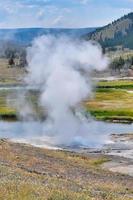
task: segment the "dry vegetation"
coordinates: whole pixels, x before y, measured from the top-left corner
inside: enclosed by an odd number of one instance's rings
[[[24,72],[25,72],[24,68],[9,67],[8,65],[8,61],[9,60],[0,58],[0,83],[1,85],[6,84],[16,84],[20,83],[20,82],[23,77]]]
[[[31,146],[20,144],[10,142],[5,140],[0,140],[0,199],[3,200],[43,200],[99,200],[129,200],[133,199],[133,192],[132,183],[133,179],[129,176],[121,175],[117,173],[112,173],[101,169],[100,165],[108,160],[108,158],[102,155],[85,155],[68,152],[59,151],[55,151],[37,148]]]

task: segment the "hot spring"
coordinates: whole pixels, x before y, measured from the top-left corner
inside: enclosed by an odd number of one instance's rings
[[[27,59],[28,63],[27,70],[28,72],[24,78],[24,82],[27,86],[27,90],[34,88],[39,91],[37,103],[42,107],[42,112],[47,110],[47,115],[45,120],[41,121],[38,119],[34,120],[32,119],[33,109],[31,105],[27,100],[24,95],[27,91],[23,88],[17,87],[15,89],[17,94],[16,98],[16,102],[14,105],[23,119],[23,121],[11,122],[0,121],[0,134],[1,138],[8,138],[12,140],[32,144],[38,146],[61,148],[66,146],[89,147],[100,147],[109,142],[109,134],[132,132],[133,128],[133,125],[107,123],[93,120],[93,119],[85,117],[84,113],[80,112],[82,110],[80,107],[81,102],[92,97],[93,95],[93,86],[91,74],[94,70],[101,71],[107,69],[110,60],[103,54],[101,48],[97,43],[80,40],[76,40],[61,36],[62,37],[47,36],[43,36],[38,38],[33,42],[32,46],[27,49]]]

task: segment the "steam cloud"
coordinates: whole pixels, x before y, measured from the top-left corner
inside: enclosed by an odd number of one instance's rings
[[[107,67],[108,63],[108,58],[102,54],[101,47],[91,42],[80,40],[74,40],[67,37],[41,36],[34,41],[32,46],[28,48],[27,52],[28,66],[28,70],[29,72],[26,78],[27,85],[38,87],[41,92],[40,99],[40,103],[47,111],[47,118],[44,123],[44,127],[43,134],[46,135],[54,136],[54,142],[57,144],[63,144],[67,145],[72,143],[75,140],[80,140],[80,136],[84,137],[84,135],[88,134],[88,123],[78,110],[82,101],[91,96],[92,90],[91,72],[94,70],[103,70]]]

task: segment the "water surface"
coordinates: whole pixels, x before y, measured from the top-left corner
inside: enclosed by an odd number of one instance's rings
[[[116,134],[133,133],[133,124],[121,124],[111,123],[105,122],[95,121],[91,120],[93,121],[88,122],[88,130],[87,134],[82,133],[79,135],[74,135],[76,136],[71,135],[71,139],[70,137],[69,140],[67,140],[67,136],[61,136],[57,134],[55,135],[46,135],[44,129],[45,131],[45,124],[42,122],[37,121],[23,122],[19,121],[15,122],[12,122],[0,121],[0,137],[2,138],[6,138],[20,142],[28,143],[34,145],[47,147],[45,146],[60,147],[67,145],[77,146],[81,147],[93,147],[97,148],[103,146],[101,145],[107,144],[112,141],[110,141],[110,135],[112,134]],[[66,141],[70,141],[68,142],[70,143],[66,142]]]

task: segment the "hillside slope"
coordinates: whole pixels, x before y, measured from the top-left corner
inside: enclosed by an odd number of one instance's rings
[[[121,174],[109,172],[108,170],[103,170],[101,165],[109,160],[112,160],[112,158],[101,154],[89,154],[85,155],[78,153],[55,150],[49,150],[42,148],[38,148],[25,144],[15,143],[2,139],[0,141],[0,176],[1,180],[0,189],[0,199],[3,200],[93,200],[132,200],[133,198],[132,186],[133,178],[129,176]]]
[[[29,45],[32,41],[32,40],[38,36],[51,34],[54,35],[60,35],[58,34],[68,35],[74,37],[79,37],[85,34],[87,34],[95,30],[95,28],[83,28],[79,29],[55,28],[22,28],[18,29],[0,29],[0,41],[4,42],[11,41],[21,45]]]
[[[112,47],[120,45],[125,48],[128,48],[133,49],[133,12],[132,12],[115,21],[108,25],[96,30],[96,31],[93,32],[86,35],[86,39],[89,40],[94,40],[100,42],[100,44],[104,47]]]

